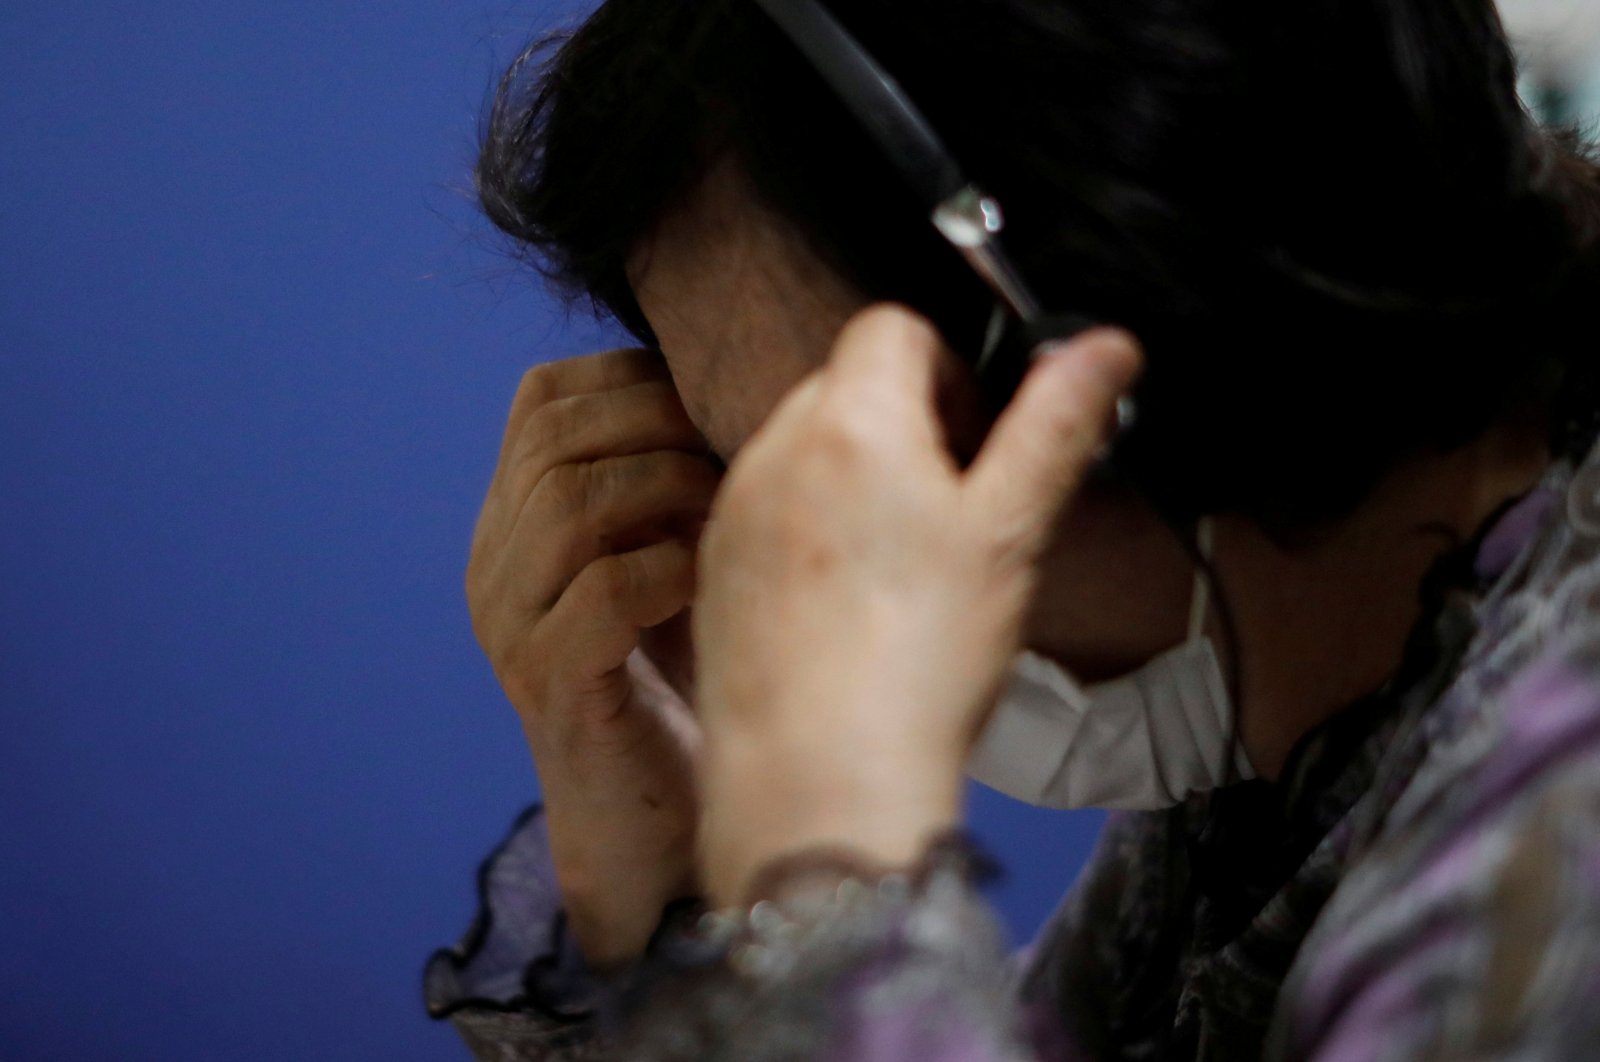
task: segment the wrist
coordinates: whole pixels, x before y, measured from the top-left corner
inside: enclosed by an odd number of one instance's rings
[[[761,744],[729,749],[725,745],[708,752],[704,765],[705,796],[697,848],[702,879],[713,907],[727,907],[745,904],[751,885],[767,865],[801,852],[825,850],[886,871],[913,866],[931,841],[961,823],[962,772],[920,761],[902,765],[881,760],[861,762],[859,769],[826,756],[786,757]]]

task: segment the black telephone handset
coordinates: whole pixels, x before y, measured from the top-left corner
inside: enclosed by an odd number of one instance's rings
[[[883,158],[896,170],[938,231],[990,288],[1003,308],[1004,324],[974,363],[980,389],[993,414],[1004,408],[1023,379],[1035,349],[1045,342],[1068,340],[1096,323],[1083,316],[1044,313],[1036,294],[1007,255],[1000,239],[1006,223],[1000,203],[971,181],[932,126],[895,79],[862,46],[820,0],[755,0],[883,151]],[[1132,403],[1119,403],[1119,422],[1126,428]]]

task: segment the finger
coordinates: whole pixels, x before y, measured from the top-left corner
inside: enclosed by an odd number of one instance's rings
[[[517,577],[531,606],[539,615],[551,608],[577,574],[599,556],[644,545],[640,540],[674,527],[681,530],[705,520],[722,476],[705,459],[669,450],[651,453],[558,467],[543,479],[530,496],[504,548],[507,556],[522,561],[526,571]]]
[[[696,672],[692,641],[692,606],[675,614],[663,623],[643,629],[640,634],[640,647],[660,676],[691,710],[693,706]]]
[[[970,470],[965,488],[975,511],[996,530],[1000,546],[1025,552],[1041,548],[1101,446],[1118,399],[1130,388],[1141,368],[1141,356],[1132,337],[1116,329],[1097,329],[1065,345],[1041,353],[1010,404],[1004,410]]]
[[[539,635],[546,643],[540,658],[550,661],[552,672],[576,681],[601,677],[624,664],[629,653],[639,644],[641,631],[665,621],[691,604],[695,583],[696,550],[682,540],[668,540],[630,553],[606,555],[587,566],[571,584],[541,625]]]
[[[558,399],[539,408],[529,416],[501,474],[503,488],[519,504],[550,469],[566,464],[664,450],[709,454],[709,447],[686,413],[671,382],[654,381]]]
[[[947,354],[939,333],[928,321],[903,307],[888,304],[870,307],[854,316],[838,336],[824,374],[824,384],[832,401],[845,401],[869,416],[885,415],[907,419],[907,426],[941,435],[934,403],[941,361]]]
[[[660,352],[637,348],[627,348],[597,353],[540,364],[525,372],[514,396],[507,418],[501,453],[502,462],[515,443],[529,415],[538,408],[551,402],[576,395],[616,389],[637,383],[670,379],[670,372]]]
[[[534,490],[510,535],[503,540],[475,539],[467,571],[467,596],[481,640],[500,644],[542,621],[583,567],[607,553],[630,551],[671,536],[695,543],[722,475],[702,458],[668,451],[558,468]]]

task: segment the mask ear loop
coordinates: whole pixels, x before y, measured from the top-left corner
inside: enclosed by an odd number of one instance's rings
[[[1197,520],[1194,537],[1195,579],[1192,592],[1187,644],[1193,645],[1205,638],[1205,627],[1211,604],[1212,583],[1215,576],[1213,559],[1215,517],[1208,515]],[[1228,689],[1229,716],[1227,740],[1224,752],[1226,763],[1220,776],[1225,787],[1248,775],[1240,764],[1248,765],[1248,757],[1239,745],[1239,728],[1237,694],[1237,674],[1224,682]],[[1231,618],[1224,613],[1224,625],[1231,630]]]
[[[1187,641],[1191,643],[1198,641],[1204,634],[1204,629],[1210,606],[1211,570],[1213,551],[1214,519],[1208,515],[1198,520],[1195,536],[1196,552],[1203,563],[1195,566],[1195,574],[1192,592]]]
[[[1229,643],[1228,673],[1225,677],[1229,710],[1228,735],[1225,753],[1227,760],[1222,776],[1225,787],[1255,773],[1241,744],[1239,720],[1239,700],[1238,647],[1233,619],[1224,599],[1218,597],[1217,604],[1220,619]],[[1211,605],[1212,589],[1216,574],[1213,562],[1215,521],[1212,515],[1200,517],[1196,524],[1193,545],[1195,563],[1195,582],[1191,600],[1188,643],[1193,644],[1205,637],[1205,626]]]

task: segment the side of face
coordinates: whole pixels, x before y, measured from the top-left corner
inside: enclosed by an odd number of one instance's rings
[[[793,386],[825,362],[834,339],[850,318],[870,301],[831,270],[788,223],[760,204],[736,162],[715,164],[704,180],[635,247],[626,264],[636,300],[653,329],[690,417],[722,459],[729,461]]]
[[[721,458],[729,462],[793,386],[825,362],[836,336],[852,316],[871,301],[831,270],[793,228],[761,205],[735,164],[721,165],[635,249],[627,265],[636,300],[654,330],[688,414]],[[1123,673],[1181,639],[1191,579],[1187,558],[1168,532],[1142,507],[1120,499],[1083,494],[1076,500],[1059,527],[1029,625],[1029,643],[1093,679]]]

